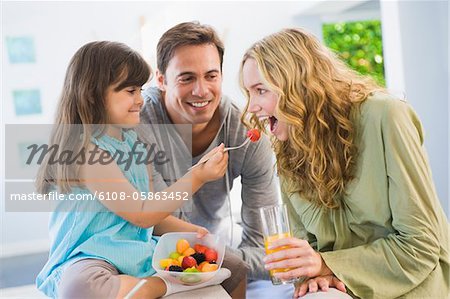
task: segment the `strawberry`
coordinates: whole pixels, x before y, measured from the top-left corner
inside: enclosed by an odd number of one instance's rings
[[[183,269],[192,268],[190,267],[195,267],[197,264],[196,260],[193,257],[189,256],[185,256],[183,259],[182,264],[183,265],[181,265]]]
[[[204,254],[207,249],[209,249],[208,247],[200,244],[195,244],[194,247],[195,252]]]
[[[247,137],[253,142],[255,142],[259,140],[260,138],[260,134],[259,130],[256,129],[252,129],[247,132]]]
[[[218,257],[218,255],[216,251],[212,249],[207,249],[204,254],[205,256],[206,261],[210,262],[216,262]]]

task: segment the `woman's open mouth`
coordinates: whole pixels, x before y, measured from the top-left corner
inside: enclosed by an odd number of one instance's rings
[[[260,115],[262,116],[257,116],[260,123],[264,126],[269,125],[271,133],[273,134],[276,129],[278,124],[278,120],[276,117],[267,115]]]
[[[270,129],[271,133],[274,133],[275,129],[276,130],[278,123],[278,119],[276,117],[272,116],[270,116],[269,119],[270,125]]]

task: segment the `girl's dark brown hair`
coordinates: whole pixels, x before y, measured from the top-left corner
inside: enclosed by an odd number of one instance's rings
[[[149,80],[152,73],[151,68],[138,53],[126,45],[118,42],[104,41],[95,41],[87,44],[82,47],[74,54],[67,69],[62,92],[57,110],[55,123],[51,134],[49,146],[57,144],[59,148],[57,156],[67,149],[75,154],[87,150],[92,134],[102,132],[108,121],[106,110],[106,93],[109,86],[116,85],[115,92],[130,86],[141,86]],[[36,183],[38,192],[48,193],[52,187],[59,187],[60,191],[65,193],[70,192],[72,186],[79,184],[78,178],[79,164],[75,163],[48,163],[51,155],[47,154],[44,159],[38,171]]]

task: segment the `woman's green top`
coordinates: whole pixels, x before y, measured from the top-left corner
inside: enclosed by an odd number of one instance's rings
[[[421,124],[416,114],[408,104],[385,94],[377,93],[361,104],[360,113],[356,120],[359,154],[357,161],[356,177],[347,187],[346,194],[340,201],[340,207],[336,209],[329,209],[315,205],[296,194],[283,193],[283,201],[288,205],[293,233],[296,237],[307,239],[313,247],[320,252],[325,263],[346,286],[353,297],[368,298],[450,298],[449,255],[449,225],[438,199],[432,180],[431,173],[423,146],[423,133]]]

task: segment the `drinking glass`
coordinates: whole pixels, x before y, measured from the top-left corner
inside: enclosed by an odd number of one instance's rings
[[[279,205],[269,206],[260,208],[260,213],[262,221],[264,241],[265,248],[266,254],[270,254],[274,252],[281,251],[290,248],[289,246],[283,246],[272,249],[268,249],[268,247],[273,241],[284,238],[291,237],[291,234],[286,204],[281,204]],[[281,279],[274,276],[275,273],[284,272],[291,270],[291,268],[280,268],[278,269],[273,269],[269,270],[269,274],[273,285],[287,284],[296,282],[299,278],[285,279]]]

